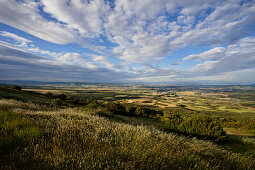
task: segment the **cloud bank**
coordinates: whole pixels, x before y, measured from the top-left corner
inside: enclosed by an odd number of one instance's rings
[[[21,30],[40,39],[63,46],[73,44],[88,51],[85,55],[77,50],[66,52],[57,52],[43,49],[29,38],[20,36],[8,30],[0,31],[2,45],[8,43],[8,48],[22,51],[28,54],[40,55],[45,59],[51,58],[48,63],[68,66],[74,68],[81,68],[89,70],[97,76],[100,70],[108,70],[104,74],[127,74],[129,77],[121,76],[117,77],[117,81],[128,81],[144,82],[148,81],[167,82],[213,80],[217,83],[223,81],[211,76],[219,75],[234,74],[235,80],[231,79],[229,83],[238,81],[239,73],[254,69],[255,14],[255,0],[210,0],[206,1],[200,0],[181,0],[177,1],[171,0],[117,0],[113,1],[101,0],[91,0],[87,1],[79,0],[48,0],[32,1],[0,0],[0,22],[16,29]],[[199,53],[194,50],[183,56],[182,51],[186,48],[199,49],[203,47],[210,49]],[[12,43],[8,42],[6,38],[12,39]],[[239,79],[241,83],[248,81]],[[81,80],[87,81],[84,76]]]

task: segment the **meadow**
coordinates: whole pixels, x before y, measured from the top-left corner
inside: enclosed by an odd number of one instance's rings
[[[194,90],[159,91],[160,89],[153,89],[146,87],[121,86],[117,89],[113,86],[85,85],[91,87],[71,86],[66,86],[59,87],[28,87],[24,90],[17,89],[10,87],[0,87],[0,128],[1,132],[0,145],[1,156],[0,163],[0,169],[177,169],[255,169],[255,144],[253,123],[255,119],[255,115],[252,111],[248,112],[213,111],[200,109],[191,109],[176,102],[176,107],[159,107],[155,105],[148,105],[137,102],[131,103],[124,100],[133,100],[138,98],[155,97],[163,98],[165,94],[172,96],[177,95],[194,95]],[[182,120],[178,125],[179,130],[183,130],[183,128],[196,120],[197,116],[203,116],[200,118],[216,124],[219,130],[231,130],[226,134],[220,135],[226,137],[222,140],[190,133],[181,133],[172,128],[168,128],[169,121]],[[250,98],[238,99],[241,105],[241,101],[248,102]],[[130,97],[125,99],[122,97]]]

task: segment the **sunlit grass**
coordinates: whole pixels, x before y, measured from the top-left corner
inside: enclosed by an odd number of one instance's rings
[[[1,138],[1,147],[7,138],[12,139],[25,139],[28,144],[21,145],[19,142],[14,145],[11,144],[8,152],[1,152],[1,169],[31,169],[40,167],[43,168],[66,169],[97,169],[101,168],[110,169],[119,169],[123,168],[130,169],[187,169],[191,168],[200,169],[252,169],[255,164],[254,157],[244,154],[234,153],[215,144],[209,141],[197,140],[199,139],[180,136],[172,133],[165,133],[151,126],[136,126],[123,123],[117,122],[95,115],[96,113],[91,110],[84,111],[75,109],[46,110],[43,106],[26,103],[18,102],[14,100],[0,100],[1,114],[1,134],[8,128],[13,133],[6,133],[6,138]],[[247,139],[242,140],[253,145],[254,141]]]

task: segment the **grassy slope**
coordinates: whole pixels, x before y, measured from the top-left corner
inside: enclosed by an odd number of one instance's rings
[[[35,129],[35,134],[24,133],[21,138],[29,142],[29,145],[9,145],[9,152],[1,152],[0,169],[21,168],[27,168],[68,169],[93,169],[104,168],[111,169],[115,168],[142,169],[186,169],[190,168],[203,169],[250,169],[254,168],[255,162],[254,158],[255,154],[253,149],[250,154],[239,154],[228,151],[219,146],[208,141],[198,140],[194,138],[183,137],[173,134],[165,133],[152,127],[142,126],[134,126],[113,121],[100,117],[72,109],[54,110],[30,103],[24,103],[13,100],[2,99],[0,102],[1,115],[5,115],[0,119],[10,115],[16,115],[16,122],[22,121],[29,122],[27,125],[19,127],[14,126],[14,129],[8,129],[7,124],[1,123],[1,137],[8,137],[9,133],[6,132],[25,127]],[[255,142],[249,139],[248,144],[255,147]],[[12,118],[8,120],[12,123]]]
[[[50,102],[51,100],[51,99],[44,95],[38,93],[34,93],[29,91],[17,90],[9,88],[4,87],[0,87],[0,98],[5,98],[14,99],[26,102],[31,102],[39,104],[46,104]]]
[[[54,168],[115,168],[163,168],[213,168],[219,169],[222,167],[227,169],[232,168],[240,168],[245,169],[254,167],[255,152],[254,148],[255,144],[253,139],[247,138],[242,138],[234,136],[230,144],[224,144],[220,146],[207,141],[199,140],[193,138],[181,137],[174,134],[169,134],[156,130],[152,125],[159,129],[163,128],[161,123],[145,118],[140,118],[120,116],[114,117],[126,123],[118,123],[114,121],[94,116],[88,113],[96,113],[92,110],[82,111],[68,110],[53,110],[47,106],[18,102],[14,100],[0,100],[0,114],[11,118],[6,130],[6,123],[1,123],[1,152],[0,169],[21,168],[36,168],[40,167],[45,169]],[[4,98],[8,97],[40,104],[47,104],[51,99],[43,95],[10,89],[0,88],[0,97]],[[7,138],[11,139],[15,143],[8,143]],[[25,143],[20,145],[20,140]],[[17,135],[22,131],[21,136]],[[5,146],[12,146],[9,149]],[[8,152],[3,148],[7,148]]]

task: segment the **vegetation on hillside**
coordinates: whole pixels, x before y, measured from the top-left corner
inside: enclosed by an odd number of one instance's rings
[[[253,169],[255,164],[254,157],[254,148],[253,155],[234,153],[223,148],[209,141],[205,141],[181,136],[171,133],[166,133],[158,130],[152,127],[144,126],[134,126],[123,123],[119,123],[93,114],[89,112],[79,111],[72,109],[46,110],[48,108],[30,103],[24,103],[13,100],[0,99],[1,119],[1,137],[1,149],[4,145],[5,150],[1,150],[1,158],[0,163],[1,169],[20,169],[24,168],[29,169],[37,168],[58,169],[96,169],[101,168],[112,169],[116,168],[139,169],[172,169],[176,168],[187,169],[191,168],[202,169]],[[255,146],[255,142],[249,139],[245,139],[249,145]],[[24,144],[10,140],[4,140],[8,138],[24,141]],[[15,134],[15,130],[18,129],[24,133]],[[2,123],[6,120],[10,123]],[[28,128],[31,132],[27,132]],[[14,133],[6,133],[10,131]]]
[[[237,122],[234,126],[254,130],[254,114],[250,113],[236,113],[230,114],[226,112],[218,113],[197,111],[182,106],[164,109],[151,106],[144,106],[132,104],[125,104],[111,101],[97,100],[91,97],[79,98],[64,94],[55,94],[48,92],[43,94],[10,87],[0,87],[0,169],[35,169],[39,167],[43,169],[115,169],[125,168],[130,169],[200,169],[253,169],[255,165],[255,139],[246,137],[229,136],[224,132],[223,127],[233,127],[232,122]]]

